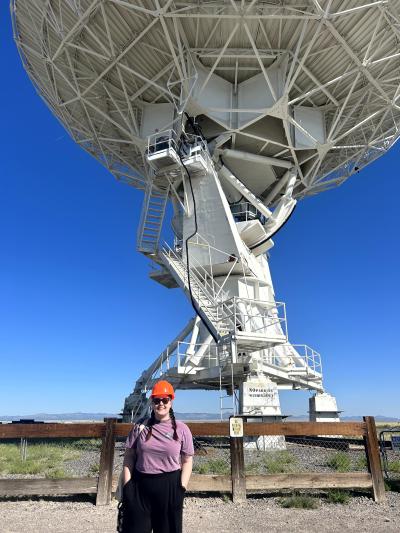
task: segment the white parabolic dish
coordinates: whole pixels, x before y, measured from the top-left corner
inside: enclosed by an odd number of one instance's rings
[[[376,0],[193,1],[149,0],[12,0],[11,5],[15,38],[27,71],[40,94],[77,143],[93,155],[118,178],[143,189],[149,173],[144,155],[147,135],[168,127],[185,112],[196,117],[208,142],[226,133],[226,149],[282,159],[296,168],[298,178],[293,195],[298,198],[338,185],[359,169],[386,152],[400,135],[400,2]],[[251,191],[266,202],[277,181],[287,169],[287,165],[256,168],[249,175],[244,161],[236,158],[229,165]]]

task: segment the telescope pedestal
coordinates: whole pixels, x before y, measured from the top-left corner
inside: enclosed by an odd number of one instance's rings
[[[141,217],[139,232],[138,249],[155,260],[160,267],[159,275],[152,278],[167,286],[180,286],[189,299],[198,317],[190,330],[170,345],[144,375],[139,392],[145,387],[149,389],[158,378],[170,380],[179,389],[219,389],[229,395],[238,393],[239,404],[230,409],[244,415],[262,416],[271,421],[281,420],[278,389],[323,391],[320,355],[306,345],[292,345],[288,340],[285,303],[276,301],[266,250],[274,246],[271,237],[289,216],[293,207],[292,193],[296,177],[288,170],[285,189],[272,212],[223,166],[215,163],[202,139],[198,155],[205,162],[201,169],[193,170],[188,157],[182,156],[182,186],[185,193],[185,203],[175,202],[173,224],[176,239],[173,245],[158,246],[161,222],[156,225],[154,216],[164,210],[160,187],[173,181],[174,177],[167,168],[164,179],[160,171],[148,187]],[[283,436],[247,438],[246,447],[260,449],[285,449]],[[239,190],[229,202],[229,194],[224,189],[227,180]],[[157,144],[149,152],[149,158],[157,156]],[[158,196],[152,189],[160,189]],[[140,401],[137,412],[143,408]]]
[[[317,393],[309,399],[309,417],[310,421],[315,422],[340,422],[340,412],[337,407],[336,398],[330,394],[326,392],[322,393]]]
[[[253,421],[250,415],[257,415],[255,421],[260,422],[260,414],[262,422],[280,422],[282,418],[277,384],[267,377],[262,375],[260,376],[250,376],[239,386],[239,409],[241,415],[249,415],[246,421]],[[281,450],[286,448],[284,436],[261,436],[257,437],[244,437],[244,447],[248,449],[267,450],[274,449]]]

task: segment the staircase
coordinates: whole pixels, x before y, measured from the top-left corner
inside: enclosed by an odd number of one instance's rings
[[[251,352],[280,344],[287,343],[287,335],[281,327],[286,325],[286,315],[279,316],[277,307],[285,307],[281,302],[271,304],[244,298],[230,298],[221,288],[205,267],[199,264],[195,264],[192,256],[190,266],[190,289],[186,262],[172,248],[166,247],[159,251],[158,258],[170,272],[177,283],[185,292],[188,297],[194,300],[196,311],[217,343],[227,339],[233,333],[239,351]]]
[[[166,207],[168,199],[169,185],[166,187],[153,182],[149,182],[146,189],[137,236],[137,250],[147,255],[156,255],[158,250],[159,241]]]
[[[207,271],[202,267],[194,267],[190,268],[190,290],[187,267],[182,258],[175,253],[171,248],[165,246],[160,253],[160,258],[177,282],[183,289],[190,299],[190,292],[196,304],[196,310],[199,315],[207,325],[214,338],[217,342],[223,337],[227,335],[236,328],[229,311],[221,300],[224,299],[225,294],[221,292],[220,287],[214,279],[208,275]]]

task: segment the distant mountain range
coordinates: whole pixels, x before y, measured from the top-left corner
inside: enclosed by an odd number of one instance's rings
[[[0,421],[5,422],[18,421],[21,419],[31,419],[37,421],[71,421],[101,421],[107,417],[117,417],[120,415],[113,413],[86,413],[79,412],[75,413],[59,413],[55,414],[45,413],[39,413],[27,415],[0,415]],[[203,420],[219,420],[221,416],[217,413],[176,413],[176,417],[181,420],[188,420],[192,421]],[[377,415],[375,417],[376,422],[400,422],[400,418]],[[308,415],[294,415],[287,418],[290,421],[308,421]],[[342,416],[341,421],[357,421],[362,420],[362,416],[355,415],[353,416]],[[229,414],[223,417],[228,418]]]
[[[40,413],[25,415],[0,415],[0,421],[7,422],[23,420],[48,421],[101,421],[105,418],[110,417],[119,417],[119,415],[115,413],[88,413],[78,412],[76,413]],[[221,417],[216,413],[176,413],[177,418],[183,420],[217,420]]]

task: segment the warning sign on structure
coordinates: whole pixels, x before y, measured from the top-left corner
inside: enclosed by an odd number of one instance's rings
[[[231,417],[230,420],[230,436],[233,437],[243,437],[243,419],[241,418],[235,417]]]

